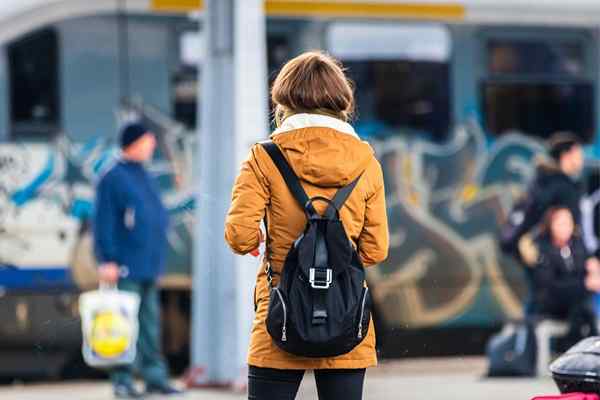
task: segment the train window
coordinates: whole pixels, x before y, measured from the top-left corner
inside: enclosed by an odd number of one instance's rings
[[[199,98],[198,75],[198,70],[197,66],[202,59],[205,51],[204,35],[200,32],[196,31],[185,30],[180,34],[179,41],[179,63],[173,76],[174,98],[174,116],[176,120],[182,123],[191,131],[196,128],[197,114],[197,99]]]
[[[281,35],[267,35],[267,67],[269,78],[269,83],[274,80],[280,69],[285,63],[292,56],[289,36],[283,34]]]
[[[395,61],[376,61],[353,61],[345,63],[350,77],[355,82],[357,97],[357,117],[356,126],[359,133],[363,136],[383,137],[400,133],[409,134],[420,134],[434,140],[442,140],[446,138],[450,124],[449,83],[448,81],[449,69],[448,64],[425,62]]]
[[[497,75],[517,74],[522,75],[563,75],[580,76],[584,71],[584,50],[582,44],[577,42],[554,42],[534,41],[500,40],[493,39],[488,42],[488,66],[490,74]]]
[[[267,37],[267,67],[269,88],[270,88],[278,73],[287,60],[293,57],[291,45],[290,35],[287,31],[286,33],[270,34]],[[274,117],[269,119],[270,125],[270,129],[272,130],[276,129],[275,121]],[[274,109],[273,110],[274,104],[270,101],[268,102],[269,110],[269,115],[273,115]]]
[[[491,133],[497,135],[512,131],[518,131],[543,138],[547,138],[556,131],[571,131],[577,134],[586,142],[591,139],[595,130],[594,123],[594,93],[592,84],[582,83],[501,83],[485,82],[482,86],[486,129]]]
[[[19,139],[30,138],[38,139],[52,137],[58,133],[60,122],[59,61],[58,36],[54,30],[47,29],[32,34],[8,46],[10,88],[12,136]]]
[[[362,137],[384,138],[399,134],[414,134],[438,141],[446,139],[450,129],[450,71],[449,62],[451,46],[449,34],[444,26],[432,25],[401,25],[379,24],[338,23],[332,25],[328,38],[328,48],[331,53],[342,60],[356,86],[357,100],[357,117],[355,125],[358,132]]]
[[[487,56],[488,60],[486,77],[480,84],[480,96],[486,130],[492,135],[501,135],[512,131],[516,131],[543,138],[547,138],[556,131],[571,131],[579,135],[584,141],[590,141],[595,130],[594,104],[595,100],[593,81],[586,76],[584,43],[573,40],[545,40],[492,39],[487,42]]]

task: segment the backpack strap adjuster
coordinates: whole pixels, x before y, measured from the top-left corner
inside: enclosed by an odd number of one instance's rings
[[[333,274],[331,268],[309,268],[309,281],[312,288],[317,289],[327,289],[331,286]]]
[[[270,262],[267,262],[264,270],[266,274],[269,287],[273,287],[273,276],[275,275],[279,275],[279,273],[274,271],[273,270],[271,266]]]

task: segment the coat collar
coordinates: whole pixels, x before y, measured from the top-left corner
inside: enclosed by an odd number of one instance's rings
[[[330,116],[319,114],[301,113],[299,114],[295,114],[285,119],[280,127],[273,132],[272,136],[299,129],[313,127],[321,127],[330,128],[340,132],[348,134],[358,139],[359,138],[354,129],[351,125],[339,119]]]

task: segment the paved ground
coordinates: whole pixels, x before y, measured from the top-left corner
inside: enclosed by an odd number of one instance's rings
[[[479,358],[453,358],[455,359],[398,361],[383,363],[379,368],[368,371],[364,398],[378,400],[446,400],[450,399],[463,400],[529,400],[533,395],[559,393],[551,379],[481,379],[485,368],[485,361]],[[0,387],[0,399],[5,400],[103,400],[112,398],[109,385],[102,382],[73,382],[69,383],[18,385]],[[182,400],[235,400],[246,399],[244,394],[211,390],[194,390],[181,397]],[[316,399],[316,394],[313,377],[308,374],[301,387],[298,400]]]

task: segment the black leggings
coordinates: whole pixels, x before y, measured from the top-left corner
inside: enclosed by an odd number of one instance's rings
[[[248,400],[294,400],[304,374],[304,370],[282,370],[249,366]],[[361,400],[365,373],[365,369],[333,369],[331,370],[318,370],[314,371],[319,400]]]

